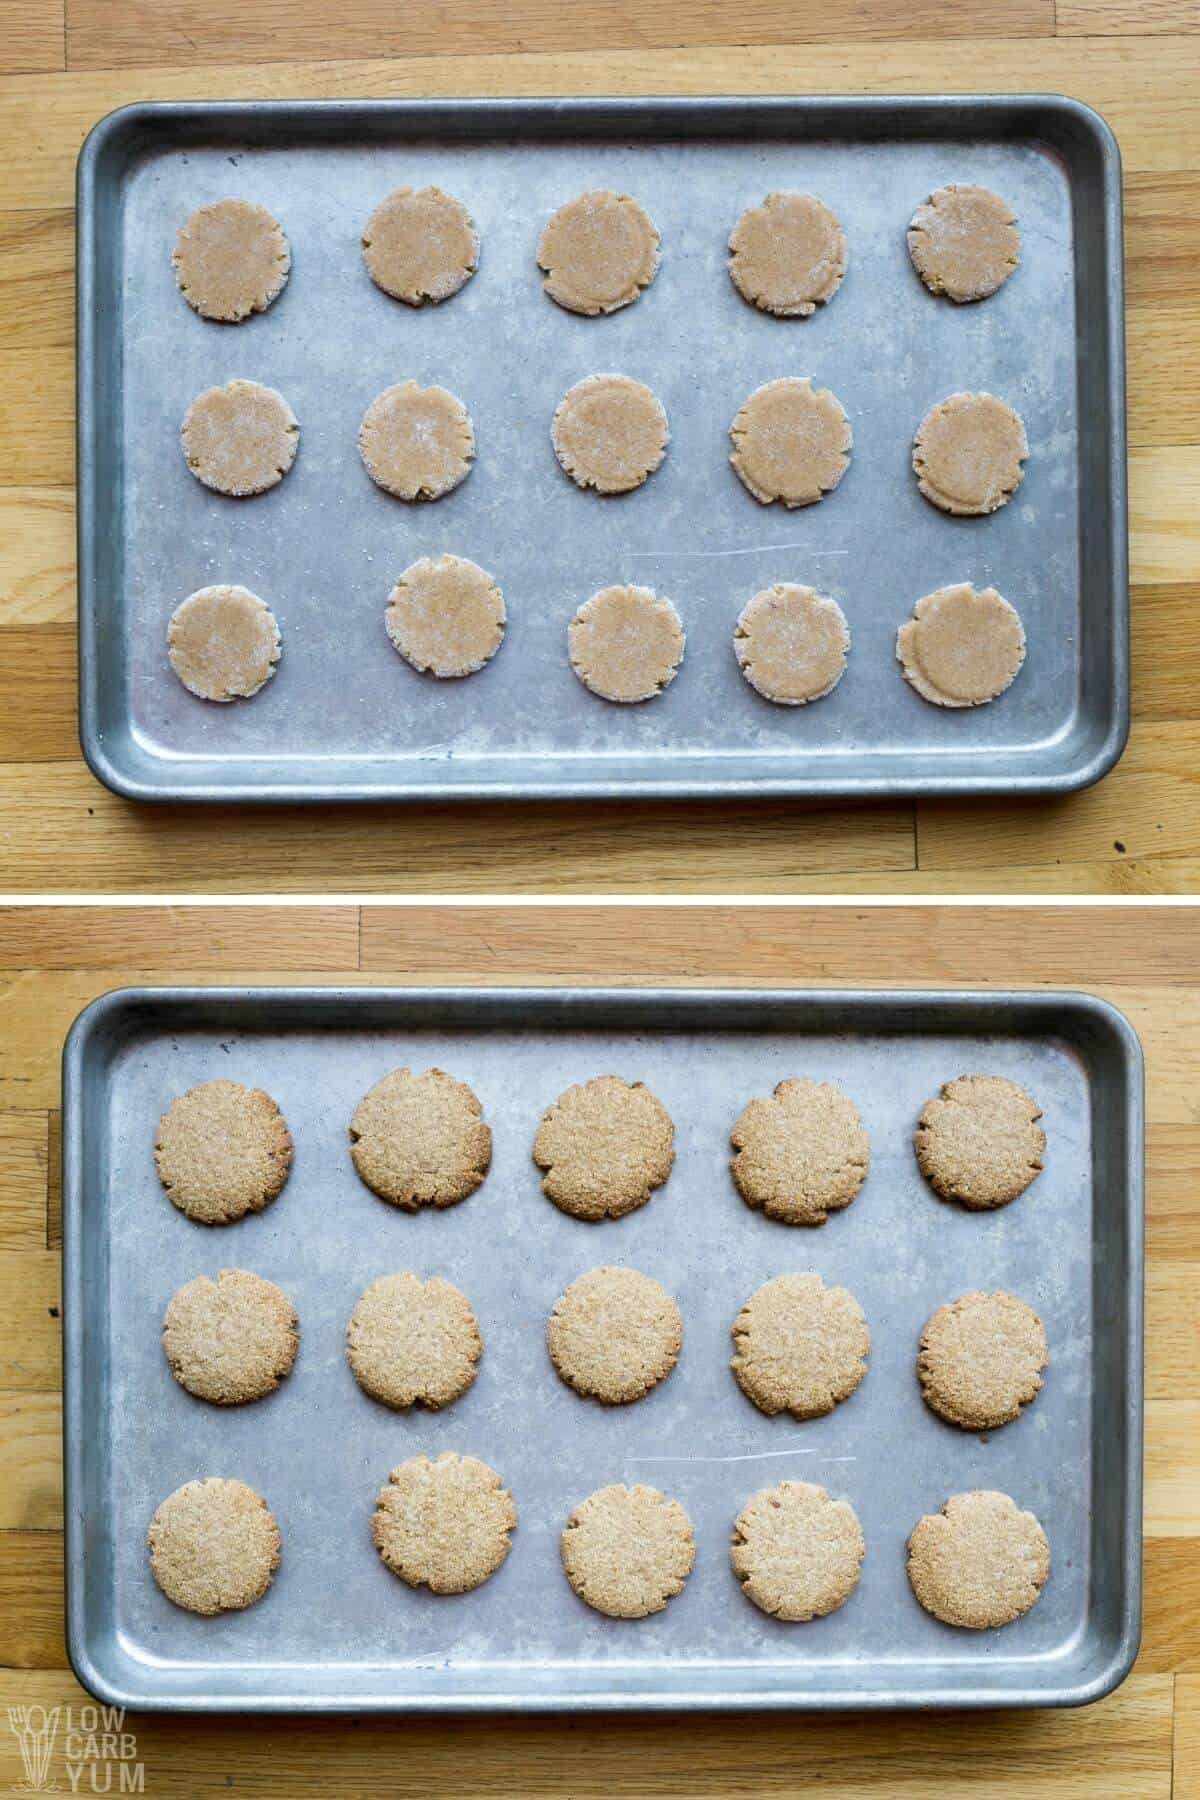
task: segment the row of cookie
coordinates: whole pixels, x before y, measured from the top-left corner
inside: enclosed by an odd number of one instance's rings
[[[1026,659],[1025,631],[1018,611],[991,586],[978,591],[969,583],[956,583],[923,596],[897,634],[896,655],[906,680],[928,701],[946,708],[974,708],[996,699],[1014,680]],[[447,553],[419,559],[402,573],[388,597],[383,621],[392,646],[415,670],[442,680],[464,678],[483,670],[503,643],[507,616],[504,598],[494,577],[471,560]],[[752,596],[738,616],[731,643],[743,676],[760,695],[777,705],[802,706],[831,694],[845,673],[851,640],[847,620],[836,600],[802,584],[778,582]],[[671,600],[646,587],[616,584],[596,592],[578,608],[566,630],[570,668],[594,695],[614,703],[635,704],[659,697],[679,672],[687,642],[682,619]],[[262,599],[243,586],[223,584],[198,589],[181,603],[167,623],[168,662],[183,685],[202,699],[223,703],[255,695],[275,673],[283,645],[277,619]]]
[[[458,1595],[482,1586],[507,1559],[517,1524],[515,1500],[495,1470],[474,1455],[445,1452],[434,1460],[416,1455],[393,1469],[377,1495],[371,1520],[371,1537],[385,1566],[409,1586]],[[1004,1626],[1024,1615],[1040,1596],[1051,1568],[1049,1542],[1036,1516],[999,1491],[977,1490],[950,1496],[939,1512],[923,1515],[907,1540],[907,1572],[913,1594],[924,1610],[948,1625],[974,1629]],[[814,1483],[785,1481],[750,1496],[734,1521],[729,1550],[733,1571],[746,1597],[773,1618],[799,1624],[833,1613],[849,1599],[858,1585],[867,1545],[854,1507]],[[263,1598],[279,1566],[282,1536],[263,1496],[238,1479],[211,1476],[183,1484],[157,1507],[146,1534],[151,1571],[165,1597],[186,1610],[206,1616],[242,1609]],[[614,1619],[637,1620],[659,1612],[683,1589],[695,1563],[696,1545],[690,1517],[680,1502],[649,1486],[614,1484],[596,1490],[571,1510],[559,1539],[562,1568],[574,1592],[593,1609]]]
[[[661,235],[644,207],[631,196],[603,189],[584,191],[555,210],[541,233],[535,256],[549,297],[571,313],[595,318],[634,303],[654,279],[660,263]],[[812,194],[778,190],[740,215],[728,239],[730,278],[745,300],[778,317],[807,317],[834,297],[847,270],[847,241],[838,215]],[[230,196],[200,207],[179,228],[172,260],[179,289],[199,315],[233,324],[267,308],[282,291],[291,269],[290,245],[278,221],[263,205]],[[441,302],[456,294],[477,271],[481,243],[477,226],[463,202],[438,188],[401,186],[384,197],[365,223],[360,244],[369,276],[382,291],[412,306]],[[1008,203],[983,187],[953,183],[936,190],[914,213],[906,235],[914,268],[931,292],[965,303],[994,294],[1019,264],[1020,234]]]
[[[567,1088],[543,1113],[531,1146],[545,1193],[561,1210],[588,1221],[620,1217],[645,1204],[671,1174],[676,1129],[667,1108],[643,1082],[606,1073]],[[387,1074],[359,1101],[350,1121],[351,1156],[359,1176],[378,1197],[405,1210],[453,1205],[479,1188],[492,1162],[492,1135],[478,1097],[467,1084],[435,1067],[418,1074],[404,1066]],[[866,1179],[871,1151],[855,1102],[831,1083],[789,1077],[746,1105],[731,1129],[733,1179],[747,1204],[784,1223],[817,1225],[852,1201]],[[282,1189],[292,1162],[292,1137],[276,1103],[266,1092],[222,1078],[197,1085],[173,1100],[158,1123],[153,1151],[159,1179],[175,1207],[199,1222],[219,1226],[264,1208]],[[1038,1104],[1018,1084],[999,1076],[968,1074],[950,1081],[922,1108],[913,1142],[918,1165],[938,1196],[975,1211],[1002,1207],[1021,1195],[1041,1170],[1046,1141]]]

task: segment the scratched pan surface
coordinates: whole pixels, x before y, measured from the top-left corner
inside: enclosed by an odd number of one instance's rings
[[[342,991],[128,990],[95,1003],[76,1027],[66,1054],[65,1230],[68,1609],[71,1659],[89,1687],[130,1705],[175,1708],[517,1709],[985,1706],[1079,1702],[1107,1692],[1126,1672],[1138,1635],[1141,1389],[1141,1080],[1138,1041],[1120,1014],[1085,996]],[[773,1224],[741,1203],[727,1170],[729,1124],[748,1098],[796,1071],[837,1080],[859,1103],[873,1145],[870,1176],[852,1207],[815,1232]],[[495,1133],[494,1167],[478,1193],[454,1209],[408,1217],[375,1199],[353,1172],[345,1128],[357,1098],[390,1067],[443,1066],[473,1084]],[[591,1226],[564,1215],[543,1196],[529,1148],[541,1111],[568,1083],[610,1070],[647,1080],[676,1120],[678,1159],[666,1186],[627,1220]],[[729,1326],[749,1293],[775,1273],[808,1266],[859,1296],[873,1333],[869,1373],[855,1395],[820,1421],[765,1418],[743,1397],[729,1371]],[[473,1595],[449,1599],[406,1588],[383,1567],[368,1534],[373,1499],[388,1470],[413,1453],[478,1453],[504,1476],[520,1514],[510,1557]],[[193,1226],[164,1199],[151,1160],[155,1123],[175,1093],[215,1075],[264,1084],[279,1101],[296,1141],[294,1172],[268,1211],[220,1231]],[[913,1524],[952,1493],[981,1485],[1006,1490],[1041,1518],[1053,1550],[1050,1581],[1031,1613],[1000,1633],[955,1632],[923,1613],[906,1586],[904,1545]],[[358,1295],[375,1276],[404,1266],[450,1278],[472,1299],[486,1344],[479,1376],[464,1398],[441,1413],[393,1414],[361,1394],[344,1360],[344,1327]],[[182,1281],[234,1264],[276,1279],[297,1303],[302,1335],[297,1367],[275,1396],[241,1410],[208,1408],[172,1380],[159,1343],[162,1308]],[[731,1522],[750,1493],[790,1476],[814,1480],[856,1506],[868,1547],[859,1590],[837,1614],[806,1626],[774,1622],[742,1596],[727,1559]],[[968,1289],[1001,1287],[1029,1299],[1047,1324],[1051,1360],[1042,1394],[1019,1420],[984,1440],[940,1423],[921,1402],[913,1366],[920,1329],[934,1307]],[[679,1300],[685,1337],[677,1370],[640,1404],[609,1410],[573,1395],[554,1374],[543,1343],[546,1313],[570,1279],[599,1262],[629,1263],[658,1277]],[[182,1481],[214,1473],[238,1476],[265,1494],[282,1527],[282,1567],[267,1597],[246,1612],[206,1621],[172,1607],[150,1579],[144,1533],[155,1506]],[[976,1216],[939,1203],[918,1177],[910,1137],[922,1103],[946,1078],[978,1068],[1024,1083],[1042,1104],[1049,1145],[1044,1173],[1008,1210]],[[559,1567],[558,1535],[572,1505],[607,1482],[650,1482],[685,1504],[698,1542],[693,1576],[663,1613],[638,1623],[606,1620],[574,1597]]]
[[[1123,746],[1128,711],[1119,157],[1097,115],[1061,97],[944,99],[555,101],[135,106],[104,120],[81,155],[79,192],[81,724],[83,746],[101,779],[138,797],[218,800],[1065,791],[1103,775]],[[994,705],[960,712],[928,706],[900,678],[894,636],[920,595],[957,580],[996,585],[1023,613],[1030,653],[1016,684]],[[853,461],[838,490],[815,508],[759,507],[728,466],[728,426],[741,401],[763,381],[807,374],[839,395],[854,429]],[[545,297],[533,254],[543,222],[563,200],[590,185],[634,192],[662,230],[662,269],[639,303],[605,319],[579,319]],[[726,237],[739,212],[774,188],[812,189],[834,207],[847,231],[850,270],[835,300],[809,320],[776,321],[742,302],[726,274]],[[382,625],[386,596],[409,562],[450,549],[493,571],[508,600],[505,645],[482,675],[444,684],[417,675],[393,652]],[[268,204],[290,235],[294,271],[278,303],[237,328],[202,321],[178,295],[169,258],[177,227],[195,206],[233,192]],[[921,499],[909,463],[914,429],[932,404],[958,388],[993,390],[1022,413],[1032,451],[1015,500],[988,519],[952,520]],[[672,427],[667,462],[636,494],[607,500],[578,490],[557,467],[548,436],[554,405],[573,382],[605,369],[636,375],[662,396]],[[854,638],[848,672],[833,696],[809,708],[773,707],[743,681],[731,650],[734,621],[747,598],[775,580],[805,581],[839,600]],[[376,200],[399,183],[439,183],[464,199],[482,231],[480,271],[450,303],[414,311],[377,291],[362,267],[359,233]],[[406,507],[371,484],[355,448],[359,419],[381,388],[410,375],[461,395],[475,422],[479,457],[466,483],[439,504]],[[688,633],[683,669],[665,696],[643,706],[615,707],[586,693],[566,662],[566,624],[587,595],[618,580],[650,585],[675,601]],[[279,387],[301,420],[298,461],[275,491],[247,502],[215,496],[191,477],[179,449],[178,424],[196,392],[239,375]],[[248,584],[276,611],[285,646],[277,676],[254,701],[220,708],[187,694],[165,661],[165,624],[189,591],[223,580]],[[909,265],[904,230],[916,204],[948,179],[987,184],[1011,201],[1024,232],[1021,268],[993,299],[963,308],[928,294]]]

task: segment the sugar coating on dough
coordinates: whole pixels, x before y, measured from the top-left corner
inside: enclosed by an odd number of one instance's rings
[[[1011,207],[993,192],[980,186],[952,183],[935,191],[915,212],[906,237],[912,261],[924,284],[935,294],[942,294],[959,303],[981,300],[997,291],[1019,265],[1020,235]]]
[[[642,484],[661,464],[669,439],[668,418],[659,400],[647,386],[622,374],[594,374],[583,379],[566,393],[555,411],[551,428],[552,444],[561,467],[580,486],[608,495],[629,492]]]
[[[545,272],[544,289],[563,309],[589,316],[611,313],[634,302],[653,279],[658,265],[660,236],[642,205],[630,196],[606,190],[590,190],[559,207],[544,227],[537,250],[537,262]]]
[[[818,1273],[786,1273],[762,1285],[745,1304],[731,1329],[735,1351],[730,1367],[743,1391],[768,1416],[787,1411],[800,1420],[822,1416],[854,1392],[866,1374],[870,1335],[862,1308],[846,1287],[826,1287]]]
[[[765,698],[778,704],[800,706],[828,695],[844,675],[851,638],[845,617],[837,602],[807,586],[791,583],[777,583],[753,596],[739,615],[734,634],[734,651],[745,679]]]
[[[367,409],[359,426],[358,443],[364,465],[377,486],[406,501],[439,499],[453,490],[468,476],[475,454],[474,430],[467,410],[459,399],[440,386],[421,387],[411,379],[383,390]]]
[[[848,467],[852,435],[847,415],[836,397],[829,389],[814,389],[811,378],[783,377],[759,387],[746,399],[732,422],[730,434],[734,447],[730,460],[744,486],[762,505],[780,501],[789,509],[814,504],[837,486]]]
[[[292,1163],[292,1138],[275,1101],[261,1089],[248,1089],[224,1078],[200,1084],[174,1099],[158,1123],[154,1151],[157,1174],[170,1200],[181,1211],[198,1222],[215,1225],[230,1223],[250,1212],[262,1210],[282,1190]]]
[[[568,628],[569,658],[575,674],[590,691],[611,702],[634,703],[657,697],[675,677],[684,651],[685,636],[680,617],[670,600],[643,586],[616,585],[598,591],[578,609]]]
[[[562,1210],[589,1221],[618,1218],[642,1206],[667,1179],[674,1161],[674,1125],[665,1107],[643,1083],[627,1081],[615,1075],[603,1075],[567,1088],[544,1114],[534,1139],[533,1158],[543,1172],[542,1191]]]
[[[730,1164],[735,1183],[747,1204],[786,1224],[823,1225],[830,1211],[844,1209],[860,1190],[868,1171],[870,1151],[868,1138],[855,1104],[834,1085],[789,1077],[778,1084],[770,1097],[751,1099],[730,1131],[734,1154]]]
[[[438,1277],[424,1281],[408,1270],[378,1278],[360,1296],[346,1328],[347,1358],[358,1383],[370,1396],[397,1410],[406,1410],[418,1403],[434,1411],[461,1397],[474,1380],[484,1344],[468,1298],[454,1285]]]
[[[204,699],[223,703],[256,695],[274,673],[280,655],[281,641],[277,620],[261,598],[239,585],[221,585],[206,587],[187,597],[173,613],[167,628],[168,658],[176,676],[190,692]]]
[[[149,1525],[147,1540],[152,1573],[163,1594],[181,1608],[206,1616],[245,1608],[261,1598],[270,1585],[280,1560],[280,1533],[274,1517],[260,1494],[238,1479],[210,1477],[185,1483],[159,1505]]]
[[[1028,1304],[1003,1290],[992,1293],[972,1291],[937,1309],[927,1322],[920,1338],[917,1371],[924,1399],[935,1414],[969,1431],[995,1429],[1017,1418],[1023,1405],[1033,1401],[1042,1386],[1041,1373],[1048,1361],[1046,1333],[1040,1317]]]
[[[434,558],[422,557],[402,573],[388,599],[384,622],[393,647],[416,669],[442,679],[463,678],[482,669],[501,646],[507,616],[503,594],[493,577],[471,560],[446,553]]]
[[[299,425],[286,399],[274,389],[246,379],[233,379],[224,386],[204,390],[190,403],[181,426],[181,443],[188,466],[195,477],[210,489],[234,497],[252,497],[277,485],[293,466],[299,441]]]
[[[264,206],[232,196],[199,207],[180,227],[172,257],[177,284],[190,305],[202,316],[217,322],[235,323],[266,309],[282,290],[290,273],[291,257],[287,239],[277,220]]]
[[[415,307],[428,302],[440,303],[459,291],[478,268],[479,236],[468,210],[458,199],[433,186],[417,189],[402,185],[384,198],[371,214],[362,236],[363,258],[371,278],[384,292]]]
[[[1025,632],[1017,610],[992,587],[977,592],[970,583],[961,583],[929,593],[916,603],[913,618],[898,629],[896,653],[905,678],[930,703],[949,708],[968,708],[991,702],[1009,687],[1024,663],[1026,652]]]
[[[1004,1206],[1024,1192],[1042,1168],[1046,1137],[1038,1122],[1042,1110],[1023,1088],[1005,1078],[985,1075],[964,1075],[944,1084],[939,1094],[925,1103],[914,1138],[915,1153],[921,1171],[941,1198],[957,1202],[975,1211]]]
[[[847,257],[846,239],[838,217],[816,197],[807,193],[771,192],[761,205],[743,211],[729,238],[731,278],[741,294],[760,309],[781,317],[807,317],[834,296],[845,274]]]
[[[591,1269],[571,1283],[556,1302],[547,1324],[547,1348],[558,1374],[578,1393],[614,1405],[641,1399],[675,1367],[682,1340],[682,1324],[678,1306],[659,1282],[635,1269],[607,1266]]]
[[[475,1457],[446,1452],[433,1460],[419,1454],[393,1469],[377,1497],[371,1524],[372,1538],[386,1566],[412,1587],[426,1586],[435,1593],[458,1594],[476,1588],[493,1575],[508,1555],[518,1515],[511,1495],[494,1469]]]
[[[298,1319],[291,1301],[277,1285],[243,1269],[221,1269],[215,1280],[203,1275],[181,1286],[169,1301],[163,1317],[162,1340],[166,1359],[177,1382],[193,1395],[219,1405],[237,1405],[253,1401],[275,1390],[292,1368],[299,1345]]]
[[[847,1501],[833,1501],[822,1487],[806,1482],[784,1481],[749,1498],[735,1521],[731,1546],[731,1563],[747,1597],[763,1611],[784,1621],[803,1622],[831,1613],[844,1604],[857,1586],[866,1545],[856,1513]]]
[[[593,1609],[614,1618],[639,1619],[662,1610],[670,1599],[682,1589],[694,1563],[695,1545],[690,1519],[681,1505],[650,1486],[613,1484],[598,1490],[572,1509],[560,1539],[563,1568],[574,1591]]]
[[[920,424],[914,441],[913,466],[922,494],[941,509],[955,515],[974,516],[989,514],[1005,504],[1021,482],[1029,449],[1023,424],[1016,411],[992,394],[957,392],[932,407]]]
[[[1047,1537],[1034,1513],[1019,1509],[1011,1497],[1001,1492],[976,1490],[951,1496],[939,1513],[923,1516],[911,1534],[908,1545],[908,1575],[915,1597],[926,1610],[946,1624],[972,1629],[1001,1627],[1024,1615],[1040,1596],[1050,1571],[1050,1551]]]
[[[409,1212],[428,1205],[443,1208],[463,1200],[480,1186],[491,1163],[492,1135],[482,1116],[482,1105],[468,1085],[435,1067],[416,1075],[407,1067],[390,1072],[371,1088],[356,1107],[349,1127],[354,1165],[363,1181],[381,1198]]]

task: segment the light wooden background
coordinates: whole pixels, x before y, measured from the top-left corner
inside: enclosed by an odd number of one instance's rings
[[[1159,892],[1200,888],[1200,370],[1200,4],[1192,0],[628,0],[243,0],[0,0],[0,891],[476,892],[563,891]],[[1129,366],[1136,728],[1122,765],[1093,792],[1057,803],[893,804],[808,810],[785,804],[255,812],[150,811],[113,798],[87,774],[75,737],[73,542],[72,214],[74,158],[87,128],[106,111],[131,99],[604,93],[1014,91],[1048,89],[1079,96],[1102,110],[1120,137],[1127,180]]]
[[[1197,909],[848,909],[384,908],[0,911],[0,1787],[20,1776],[4,1706],[83,1700],[64,1663],[61,1596],[60,1355],[57,1158],[59,1047],[75,1013],[99,992],[129,982],[626,983],[1083,987],[1115,1001],[1142,1035],[1148,1072],[1148,1293],[1144,1644],[1134,1673],[1113,1697],[1085,1711],[825,1720],[809,1717],[511,1720],[470,1722],[133,1720],[150,1797],[235,1792],[265,1794],[558,1797],[563,1800],[655,1795],[690,1800],[820,1793],[833,1800],[940,1794],[1055,1800],[1200,1800],[1200,1394],[1195,1299],[1200,1268],[1200,913]]]

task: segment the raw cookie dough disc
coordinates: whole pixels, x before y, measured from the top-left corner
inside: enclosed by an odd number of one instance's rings
[[[190,304],[203,318],[233,324],[267,308],[282,290],[288,278],[291,264],[288,240],[273,215],[263,206],[238,198],[226,198],[200,207],[180,226],[172,259],[178,287]]]
[[[474,1311],[462,1291],[439,1277],[423,1282],[408,1270],[376,1279],[362,1294],[347,1325],[347,1358],[357,1381],[367,1394],[396,1410],[405,1410],[418,1403],[434,1411],[458,1399],[474,1381],[483,1345]]]
[[[403,500],[436,500],[454,490],[468,475],[475,455],[474,428],[462,401],[438,385],[423,389],[410,379],[383,390],[369,406],[361,422],[357,439],[365,468],[379,487]]]
[[[1012,209],[997,194],[978,186],[952,183],[935,191],[915,212],[906,237],[913,264],[926,286],[935,294],[944,294],[959,303],[983,299],[999,289],[1019,264],[1020,236]]]
[[[458,292],[478,267],[479,237],[470,215],[461,202],[433,185],[417,190],[404,185],[388,195],[371,214],[362,236],[363,257],[371,278],[384,292],[415,307],[426,301],[441,302]]]
[[[908,1575],[915,1597],[927,1611],[947,1624],[974,1629],[1003,1626],[1023,1615],[1037,1600],[1049,1575],[1050,1551],[1046,1535],[1032,1512],[1020,1510],[1008,1495],[994,1491],[972,1491],[949,1497],[940,1513],[923,1516],[911,1534],[908,1545]]]
[[[193,1220],[220,1226],[262,1209],[281,1191],[291,1166],[293,1141],[277,1105],[264,1091],[219,1078],[194,1087],[173,1101],[158,1123],[154,1151],[158,1177],[173,1204]]]
[[[152,1517],[147,1536],[152,1574],[163,1593],[180,1608],[208,1616],[247,1607],[259,1599],[269,1587],[280,1560],[280,1532],[264,1499],[240,1480],[210,1477],[185,1483],[161,1503]]]
[[[734,632],[734,651],[745,679],[765,698],[779,704],[801,706],[829,694],[843,676],[851,640],[845,616],[836,601],[800,584],[777,583],[753,596],[740,613]]]
[[[927,1322],[920,1340],[917,1371],[926,1403],[942,1418],[967,1430],[991,1430],[1014,1420],[1042,1388],[1041,1372],[1049,1359],[1046,1336],[1041,1319],[1029,1305],[1003,1290],[992,1293],[970,1292],[937,1309]]]
[[[372,1538],[386,1566],[412,1587],[427,1586],[435,1593],[460,1594],[478,1587],[498,1569],[508,1554],[518,1515],[511,1495],[494,1469],[473,1456],[443,1453],[433,1461],[421,1454],[394,1468],[377,1498],[371,1524]]]
[[[390,595],[384,621],[392,645],[414,668],[442,679],[464,677],[481,670],[501,646],[506,619],[504,598],[493,577],[471,560],[445,553],[435,558],[423,557],[403,572]]]
[[[544,290],[563,308],[589,317],[613,312],[635,301],[656,275],[660,236],[643,207],[634,198],[605,190],[584,192],[558,209],[544,227],[537,250],[537,262],[545,272]]]
[[[817,198],[807,193],[773,192],[759,205],[744,211],[729,238],[731,278],[741,295],[762,310],[783,317],[812,315],[817,304],[829,302],[840,285],[846,270],[846,240],[837,216]]]
[[[958,1202],[972,1210],[990,1210],[1007,1204],[1023,1193],[1043,1167],[1046,1135],[1037,1122],[1043,1116],[1035,1101],[1016,1084],[1004,1078],[984,1075],[963,1075],[943,1085],[939,1095],[926,1102],[913,1140],[920,1170],[941,1198]]]
[[[770,1416],[787,1410],[798,1420],[814,1418],[829,1412],[856,1389],[866,1374],[870,1337],[865,1317],[855,1297],[843,1286],[827,1288],[818,1273],[783,1274],[760,1287],[745,1304],[732,1329],[735,1353],[730,1365],[740,1386],[756,1406]]]
[[[592,488],[605,495],[628,492],[638,487],[661,465],[669,438],[667,416],[660,402],[647,386],[622,374],[597,374],[585,378],[567,391],[554,413],[551,432],[554,449],[561,467],[582,488]]]
[[[162,1334],[164,1353],[175,1379],[191,1394],[219,1405],[236,1405],[256,1400],[274,1391],[292,1368],[299,1345],[298,1319],[290,1299],[273,1283],[242,1269],[221,1269],[215,1281],[203,1275],[178,1288],[165,1309]]]
[[[207,488],[236,498],[259,495],[278,484],[293,466],[298,446],[299,425],[287,401],[276,390],[246,379],[233,379],[224,386],[203,390],[191,403],[181,424],[181,445],[190,470]]]
[[[592,1608],[613,1618],[638,1619],[661,1610],[682,1588],[694,1564],[695,1544],[690,1519],[681,1504],[640,1483],[632,1488],[615,1484],[597,1490],[572,1510],[559,1542],[564,1570],[573,1589]]]
[[[1030,454],[1023,423],[1013,408],[989,393],[955,392],[929,410],[916,433],[912,460],[922,494],[940,509],[955,515],[985,515],[1006,503],[1023,479],[1022,462]]]
[[[547,1348],[558,1374],[580,1395],[595,1397],[610,1405],[640,1400],[675,1367],[682,1339],[682,1323],[676,1302],[656,1280],[634,1269],[607,1266],[591,1269],[571,1283],[557,1301],[547,1323]]]
[[[184,600],[172,615],[167,628],[168,657],[175,674],[187,689],[202,698],[223,703],[255,695],[273,674],[280,655],[280,633],[275,617],[260,598],[240,585],[219,585],[201,588]]]
[[[1026,652],[1026,639],[1019,613],[992,587],[977,592],[969,582],[933,591],[916,602],[913,619],[899,627],[896,652],[905,678],[926,700],[943,707],[964,708],[985,704],[1006,691],[1022,667]]]
[[[730,433],[734,446],[730,461],[745,487],[762,505],[780,500],[789,509],[816,503],[836,487],[847,469],[853,437],[845,411],[830,389],[814,389],[810,378],[783,377],[759,387],[745,401],[733,420]]]
[[[628,1082],[616,1075],[603,1075],[567,1088],[544,1114],[534,1139],[533,1160],[545,1171],[542,1190],[563,1211],[590,1221],[621,1217],[643,1205],[667,1179],[674,1161],[674,1125],[664,1106],[642,1082]]]
[[[736,1185],[747,1204],[784,1223],[807,1225],[825,1224],[829,1212],[847,1207],[861,1188],[869,1166],[869,1140],[854,1102],[832,1084],[789,1078],[779,1083],[769,1098],[751,1099],[733,1126],[730,1139],[735,1152],[730,1165]]]
[[[578,609],[568,628],[569,658],[575,674],[590,691],[612,702],[630,703],[643,701],[659,695],[676,675],[685,647],[685,636],[679,616],[671,601],[644,587],[617,585],[598,591]]]
[[[805,1622],[837,1610],[852,1594],[858,1582],[866,1544],[854,1509],[846,1501],[833,1501],[822,1487],[805,1482],[785,1481],[750,1497],[735,1521],[730,1560],[746,1596],[763,1611],[784,1621]]]
[[[477,1097],[467,1085],[434,1067],[418,1075],[406,1067],[390,1072],[371,1088],[356,1107],[349,1127],[354,1165],[363,1181],[381,1198],[409,1212],[428,1204],[441,1209],[466,1198],[480,1186],[491,1163],[492,1138]]]

